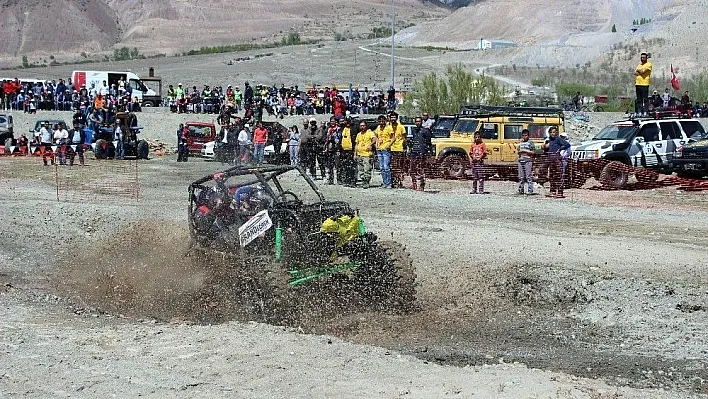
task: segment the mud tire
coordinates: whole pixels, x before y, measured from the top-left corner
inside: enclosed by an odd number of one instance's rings
[[[374,245],[365,263],[356,270],[356,283],[362,299],[366,304],[384,310],[393,310],[399,312],[409,312],[417,309],[416,298],[416,275],[410,255],[403,245],[394,241],[378,241]]]
[[[619,189],[624,188],[627,184],[629,176],[629,172],[625,170],[626,165],[620,162],[613,161],[605,165],[600,174],[599,179],[601,185],[605,187]]]
[[[469,165],[465,158],[459,155],[447,155],[442,159],[441,164],[442,173],[445,178],[452,179],[460,179],[464,177]]]
[[[95,143],[94,154],[96,159],[107,159],[109,150],[108,146],[107,141],[102,139],[98,139]],[[103,147],[106,146],[105,148]]]

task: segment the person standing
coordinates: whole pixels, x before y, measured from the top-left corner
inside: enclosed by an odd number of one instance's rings
[[[263,126],[262,122],[259,121],[255,130],[253,134],[254,151],[255,153],[256,163],[260,165],[264,162],[264,149],[268,139],[268,131]]]
[[[318,126],[317,125],[317,121],[314,117],[309,119],[308,125],[303,128],[300,137],[300,159],[304,167],[310,174],[313,179],[316,179],[316,156],[315,151]]]
[[[239,133],[237,138],[238,146],[238,151],[235,151],[235,156],[239,159],[241,163],[250,163],[249,149],[251,144],[250,133],[248,130],[250,128],[250,124],[245,124],[243,128]],[[236,161],[233,162],[236,163]]]
[[[358,165],[359,178],[362,182],[362,188],[368,189],[370,185],[372,166],[373,168],[373,159],[376,143],[376,137],[373,131],[369,130],[366,122],[363,121],[359,123],[359,130],[355,139],[355,149],[357,165]]]
[[[69,133],[71,140],[72,150],[70,154],[69,162],[69,166],[73,166],[75,160],[75,156],[78,155],[80,165],[83,166],[85,161],[84,156],[84,146],[86,137],[84,130],[78,123],[74,123],[73,129]]]
[[[570,148],[570,144],[565,140],[559,136],[557,127],[554,126],[549,129],[549,140],[543,145],[543,149],[547,152],[549,171],[550,189],[550,193],[546,195],[547,197],[558,198],[564,198],[563,191],[563,176],[561,151],[566,150]]]
[[[406,129],[398,120],[398,115],[395,111],[389,112],[389,123],[388,128],[390,129],[393,140],[392,144],[390,148],[391,154],[391,170],[392,176],[391,183],[392,187],[398,188],[402,188],[405,174],[408,168],[406,164],[405,147],[406,135]]]
[[[635,89],[636,93],[635,110],[636,115],[646,116],[648,108],[647,106],[649,94],[649,88],[652,69],[652,64],[648,60],[648,54],[643,52],[640,56],[640,63],[634,71],[635,79]]]
[[[523,195],[525,184],[528,188],[527,192],[530,196],[534,194],[534,185],[532,173],[533,159],[535,155],[536,149],[535,143],[529,138],[529,129],[523,129],[521,133],[521,139],[517,147],[518,157],[517,161],[519,182],[518,189],[518,194]]]
[[[664,108],[669,107],[671,98],[671,96],[668,88],[666,88],[664,93],[661,95],[662,105]]]
[[[300,134],[297,126],[294,124],[288,132],[289,136],[288,145],[290,160],[290,165],[295,166],[299,165],[300,143]]]
[[[66,159],[67,147],[69,144],[69,134],[65,127],[64,127],[63,123],[58,124],[54,134],[54,139],[58,149],[57,154],[59,158],[59,165],[66,165]]]
[[[177,131],[177,141],[178,155],[177,162],[186,162],[187,160],[188,148],[187,141],[185,136],[187,133],[183,124],[180,124]]]
[[[356,164],[354,159],[353,142],[351,127],[352,122],[350,118],[347,118],[344,123],[344,126],[341,130],[341,150],[337,167],[338,178],[341,174],[343,184],[348,187],[356,187]]]
[[[432,129],[433,124],[435,123],[435,119],[431,119],[428,112],[424,112],[422,118],[422,127],[425,128]]]
[[[124,159],[124,144],[123,142],[124,138],[124,134],[121,125],[122,121],[120,119],[116,119],[115,124],[114,136],[114,140],[116,140],[116,144],[115,148],[116,148],[115,158],[120,160]]]
[[[388,129],[386,116],[380,114],[377,119],[379,124],[375,131],[376,139],[376,145],[378,161],[383,185],[381,186],[384,188],[392,188],[391,175],[391,146],[393,143],[393,130]]]
[[[338,164],[339,154],[341,147],[341,129],[336,120],[333,116],[330,120],[330,125],[327,130],[324,149],[325,161],[327,172],[327,183],[325,184],[331,185],[335,183],[335,165]],[[341,175],[337,172],[336,180],[337,184],[341,184]]]
[[[415,126],[412,128],[410,140],[406,143],[409,154],[409,172],[411,177],[413,190],[424,191],[425,185],[425,170],[427,162],[427,158],[431,151],[432,145],[432,134],[430,129],[423,126],[424,120],[420,117],[415,117]]]
[[[485,144],[482,140],[480,131],[474,132],[474,141],[470,149],[470,157],[472,169],[472,190],[469,194],[485,194],[484,187],[484,172],[483,170],[484,160],[487,156],[487,149]]]
[[[52,148],[52,132],[49,128],[49,122],[44,122],[40,131],[40,139],[42,158],[44,166],[48,165],[47,159],[51,160],[51,165],[55,166],[54,155]]]

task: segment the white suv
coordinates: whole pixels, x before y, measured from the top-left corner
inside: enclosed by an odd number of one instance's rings
[[[572,158],[579,161],[602,159],[619,162],[636,167],[655,169],[660,170],[669,169],[669,161],[675,151],[690,140],[696,133],[702,134],[705,130],[699,121],[695,119],[674,118],[661,119],[633,119],[615,122],[604,128],[592,139],[572,147]]]

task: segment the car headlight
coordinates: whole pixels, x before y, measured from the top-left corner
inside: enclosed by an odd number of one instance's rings
[[[683,148],[684,147],[680,147],[675,151],[673,153],[673,157],[678,158],[682,157],[683,153],[682,154]]]

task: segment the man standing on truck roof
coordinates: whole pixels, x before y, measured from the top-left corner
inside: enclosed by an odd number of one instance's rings
[[[640,63],[634,71],[635,79],[635,89],[636,93],[635,110],[636,115],[646,116],[648,108],[647,105],[649,94],[649,88],[652,69],[652,64],[648,60],[648,54],[644,52],[640,54]]]

